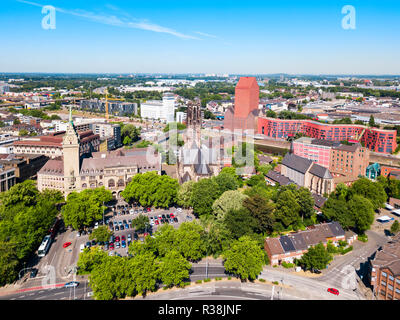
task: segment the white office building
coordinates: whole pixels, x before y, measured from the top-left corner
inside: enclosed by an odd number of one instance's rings
[[[177,112],[176,117],[176,122],[181,123],[185,122],[186,120],[186,113],[184,112]]]
[[[140,108],[141,112],[141,117],[149,119],[160,120],[168,123],[174,121],[175,117],[175,109],[176,99],[174,94],[170,93],[163,94],[163,100],[161,101],[153,100],[145,102],[147,103],[142,103]]]

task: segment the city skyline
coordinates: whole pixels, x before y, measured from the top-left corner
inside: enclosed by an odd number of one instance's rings
[[[43,3],[39,1],[5,0],[0,15],[0,30],[3,30],[2,41],[5,49],[0,54],[0,73],[35,73],[120,74],[138,73],[179,74],[201,73],[230,74],[276,74],[283,73],[293,75],[400,75],[400,63],[397,57],[399,45],[395,40],[400,28],[396,23],[400,15],[400,4],[390,0],[364,3],[360,1],[332,1],[322,4],[317,1],[304,1],[300,4],[289,0],[277,3],[266,1],[249,4],[223,1],[217,3],[206,1],[187,4],[184,10],[182,1],[144,3],[116,1],[87,1],[83,4],[78,1],[55,1]],[[57,9],[55,30],[42,29],[42,5],[52,5]],[[356,11],[356,29],[342,29],[343,10],[344,5],[353,5]]]

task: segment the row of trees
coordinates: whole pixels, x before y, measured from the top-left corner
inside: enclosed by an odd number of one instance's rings
[[[374,220],[375,210],[383,207],[387,197],[385,190],[381,183],[377,182],[373,182],[366,178],[359,178],[350,188],[343,184],[339,184],[336,188],[335,192],[331,193],[322,210],[323,215],[328,219],[338,221],[344,229],[353,229],[362,234],[369,229]]]
[[[129,296],[142,295],[155,290],[162,284],[168,287],[181,286],[189,279],[191,262],[199,260],[209,253],[208,244],[213,240],[211,234],[197,222],[185,222],[177,229],[169,225],[164,225],[151,237],[146,237],[143,243],[135,240],[129,247],[129,256],[124,258],[120,257],[111,257],[98,248],[87,249],[80,255],[78,263],[79,273],[84,274],[90,273],[90,284],[96,299],[107,300]],[[225,270],[230,273],[234,274],[243,279],[255,279],[260,273],[265,262],[265,253],[256,240],[246,236],[232,242],[223,253]]]
[[[63,200],[62,193],[48,190],[40,193],[36,187],[35,182],[29,180],[14,186],[9,191],[0,193],[0,286],[10,283],[16,280],[23,263],[27,261],[30,255],[34,253],[54,222],[57,215],[56,204]]]

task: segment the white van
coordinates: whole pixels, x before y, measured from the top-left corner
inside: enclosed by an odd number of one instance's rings
[[[400,209],[398,209],[391,212],[391,213],[396,215],[399,216],[400,216]]]
[[[83,252],[85,248],[85,244],[82,243],[80,246],[80,252],[82,253]]]
[[[394,210],[394,207],[389,204],[390,203],[385,203],[385,208],[390,211]]]

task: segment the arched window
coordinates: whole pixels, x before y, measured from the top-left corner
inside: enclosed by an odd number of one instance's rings
[[[123,181],[121,178],[118,182],[117,186],[120,187],[124,187],[125,185],[124,181]]]
[[[115,186],[115,181],[112,179],[108,181],[108,187],[110,188],[114,188]]]

